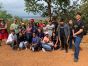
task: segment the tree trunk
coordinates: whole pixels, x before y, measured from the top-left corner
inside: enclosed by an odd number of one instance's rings
[[[52,16],[51,11],[51,0],[49,0],[47,1],[48,7],[48,15],[50,19],[50,21]]]

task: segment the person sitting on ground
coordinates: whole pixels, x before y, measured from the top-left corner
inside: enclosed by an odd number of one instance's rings
[[[54,49],[56,49],[60,48],[59,41],[58,37],[55,32],[53,32],[51,38],[52,41],[54,45]]]
[[[41,38],[42,41],[44,37],[44,33],[43,32],[39,27],[38,32],[37,34],[39,38]]]
[[[14,50],[15,45],[17,45],[17,35],[16,35],[14,30],[11,30],[11,33],[10,33],[6,42],[6,44],[10,45]]]
[[[24,31],[20,31],[18,35],[18,40],[19,46],[19,50],[23,50],[21,49],[26,48],[27,50],[27,43],[28,43],[26,39],[26,35],[25,35]]]
[[[43,52],[47,51],[51,51],[52,50],[54,45],[53,44],[53,43],[50,38],[48,33],[46,33],[44,38],[42,42],[41,41],[42,45],[42,51],[45,51]]]
[[[41,47],[40,38],[35,34],[37,33],[33,33],[32,43],[31,47],[30,47],[32,51],[38,51]]]

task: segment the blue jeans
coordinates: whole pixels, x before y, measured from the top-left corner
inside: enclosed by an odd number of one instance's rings
[[[75,47],[74,58],[78,59],[80,47],[81,39],[83,38],[78,37],[77,35],[74,39]]]
[[[48,44],[42,44],[42,47],[47,51],[53,50],[52,49],[52,47]]]

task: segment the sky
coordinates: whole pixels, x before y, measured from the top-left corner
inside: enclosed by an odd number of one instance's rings
[[[24,2],[25,4],[24,0],[0,0],[0,3],[2,3],[3,9],[6,10],[6,11],[14,16],[22,16],[20,17],[25,16],[34,16],[32,13],[28,15],[24,10],[25,9],[25,5]],[[35,15],[38,16],[40,15]]]
[[[32,16],[30,15],[35,16],[31,13],[32,14],[29,14],[24,11],[25,7],[25,6],[24,2],[25,4],[24,0],[0,0],[0,3],[2,3],[2,6],[5,11],[6,9],[6,11],[14,16],[22,16],[20,17],[27,16]],[[38,16],[38,15],[37,14],[37,16]]]

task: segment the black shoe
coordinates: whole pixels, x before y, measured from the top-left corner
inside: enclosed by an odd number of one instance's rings
[[[66,50],[66,53],[68,53],[68,50]]]
[[[78,62],[78,58],[77,60],[75,57],[74,62]]]
[[[1,43],[0,45],[1,47]]]

